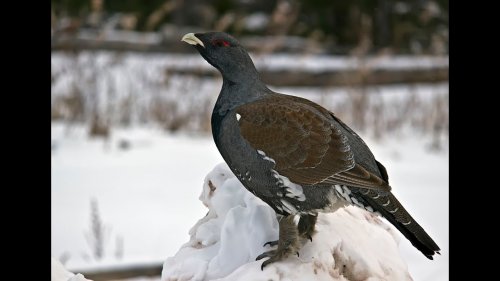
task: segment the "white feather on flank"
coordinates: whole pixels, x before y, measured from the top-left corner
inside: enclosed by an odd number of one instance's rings
[[[347,201],[352,204],[354,204],[353,203],[349,195],[351,194],[351,191],[344,186],[338,185],[334,185],[335,189],[340,196]]]
[[[257,150],[257,151],[260,155],[264,156],[263,159],[271,162],[275,164],[276,162],[271,158],[267,156],[266,157],[266,153],[260,150]]]
[[[351,192],[349,188],[345,186],[338,185],[334,185],[335,190],[334,188],[336,194],[344,199],[351,204],[366,210],[377,215],[381,215],[380,214],[379,212],[374,210],[371,206],[366,206],[362,203],[358,201],[355,197],[351,196]],[[397,209],[393,211],[397,211]]]
[[[277,179],[279,184],[284,187],[285,187],[286,192],[284,196],[295,199],[299,201],[304,201],[306,200],[306,196],[304,195],[302,186],[294,183],[290,181],[287,177],[280,175],[277,171],[273,170],[272,169],[273,177]],[[276,163],[273,159],[267,156],[265,152],[261,150],[257,150],[258,154],[264,157],[262,158],[273,163]]]
[[[236,112],[236,117],[237,121],[239,121],[241,117],[241,115],[237,113]]]
[[[359,207],[364,208],[366,207],[355,198],[353,196],[351,199],[353,203],[354,204],[358,206]]]
[[[284,186],[286,186],[286,192],[288,193],[284,194],[288,197],[294,198],[299,201],[305,201],[306,197],[304,193],[303,194],[303,189],[301,185],[296,184],[292,182],[286,177],[278,174],[279,178],[283,183]]]
[[[301,185],[296,184],[290,181],[287,177],[280,175],[277,171],[273,170],[272,171],[274,179],[275,177],[278,181],[279,185],[285,187],[285,192],[284,196],[295,199],[299,201],[305,201],[306,197],[304,193],[303,194],[303,189]],[[281,193],[277,194],[281,196]]]
[[[327,197],[328,205],[321,209],[314,210],[313,212],[327,212],[325,213],[333,212],[337,210],[342,207],[347,206],[347,205],[344,200],[339,200],[339,198],[338,194],[334,189],[330,189],[326,196]]]
[[[375,213],[375,212],[371,206],[365,206],[365,209],[370,212]],[[378,213],[377,211],[376,213]]]
[[[289,211],[287,212],[291,214],[295,214],[297,213],[297,209],[289,202],[285,199],[281,199],[280,201],[282,202],[284,208],[282,209]]]

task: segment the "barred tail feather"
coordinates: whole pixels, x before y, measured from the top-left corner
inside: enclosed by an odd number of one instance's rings
[[[418,223],[413,219],[396,198],[390,191],[387,195],[381,195],[374,191],[370,191],[369,193],[365,194],[355,192],[376,211],[377,211],[383,216],[401,232],[412,244],[415,247],[423,253],[427,258],[432,260],[435,253],[439,254],[440,248]]]

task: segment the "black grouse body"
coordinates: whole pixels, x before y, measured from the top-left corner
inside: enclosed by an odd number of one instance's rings
[[[213,137],[218,149],[232,171],[247,189],[272,207],[279,216],[279,240],[266,243],[278,248],[261,254],[257,259],[268,258],[261,266],[281,260],[298,251],[300,238],[312,239],[318,212],[332,212],[341,207],[351,204],[383,216],[390,222],[419,250],[429,259],[441,249],[408,213],[391,192],[387,171],[375,158],[366,144],[358,135],[331,112],[317,104],[302,98],[273,92],[262,81],[249,55],[234,37],[222,32],[185,34],[182,40],[194,46],[207,61],[222,73],[223,85],[212,113],[211,121]],[[296,215],[301,216],[297,226],[293,220]]]

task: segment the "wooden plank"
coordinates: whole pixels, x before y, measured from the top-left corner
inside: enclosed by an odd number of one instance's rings
[[[443,68],[399,70],[401,69],[389,70],[377,70],[361,72],[356,70],[328,71],[318,72],[306,72],[290,70],[280,70],[276,71],[264,70],[260,71],[262,80],[270,85],[277,86],[301,87],[306,86],[310,87],[349,86],[381,85],[394,84],[433,83],[448,81],[449,77],[448,67]],[[220,75],[215,70],[193,69],[167,69],[167,75],[175,74],[190,75],[201,77],[219,77]]]
[[[88,279],[95,281],[102,281],[117,280],[129,278],[142,277],[160,277],[163,268],[163,264],[155,264],[153,265],[145,265],[129,266],[122,268],[112,268],[102,269],[91,271],[74,271],[84,275]]]

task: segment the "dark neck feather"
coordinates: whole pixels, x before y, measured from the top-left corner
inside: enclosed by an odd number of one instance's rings
[[[272,92],[267,87],[260,79],[256,79],[251,81],[239,82],[235,82],[223,77],[223,84],[221,90],[214,108],[214,112],[221,115],[225,115],[229,111],[240,105],[259,99]]]

